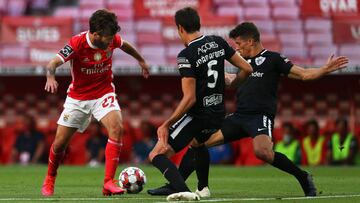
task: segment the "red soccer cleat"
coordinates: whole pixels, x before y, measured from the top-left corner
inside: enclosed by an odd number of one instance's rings
[[[51,176],[47,175],[45,179],[42,187],[41,192],[43,196],[52,196],[54,193],[54,189],[55,179],[56,177]]]
[[[124,190],[115,184],[116,180],[110,180],[106,182],[103,187],[103,191],[102,191],[104,196],[119,195],[123,194],[126,191]]]

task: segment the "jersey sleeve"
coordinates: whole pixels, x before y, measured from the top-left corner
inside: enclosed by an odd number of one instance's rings
[[[178,70],[179,70],[181,76],[184,77],[195,77],[195,75],[194,66],[193,68],[189,60],[184,53],[184,51],[183,51],[179,53],[177,57]]]
[[[73,37],[57,54],[57,55],[63,62],[64,63],[68,61],[73,59],[75,55],[76,45],[77,38],[75,38]]]
[[[292,66],[293,66],[293,63],[285,56],[280,54],[276,54],[276,60],[275,58],[276,64],[276,66],[280,73],[285,74],[283,75],[288,75]]]
[[[227,60],[231,58],[235,53],[236,52],[228,43],[228,42],[221,37],[217,37],[219,42],[224,49],[225,51],[225,59]]]
[[[118,34],[116,34],[114,38],[114,44],[116,48],[118,48],[122,47],[123,43],[123,41],[120,35]]]

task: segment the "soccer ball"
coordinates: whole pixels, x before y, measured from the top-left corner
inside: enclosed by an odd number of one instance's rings
[[[141,192],[143,188],[143,187],[146,183],[146,178],[145,174],[140,168],[134,167],[128,167],[121,171],[121,172],[119,176],[119,186],[122,188],[127,190],[127,193],[135,194]]]

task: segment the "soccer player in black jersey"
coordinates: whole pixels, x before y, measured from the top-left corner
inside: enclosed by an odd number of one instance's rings
[[[199,149],[226,143],[246,137],[252,137],[254,149],[256,157],[283,171],[293,175],[299,182],[306,196],[316,196],[316,188],[313,182],[311,175],[299,168],[284,155],[273,150],[272,133],[277,103],[277,90],[281,75],[291,78],[306,81],[320,78],[325,75],[345,67],[348,62],[347,58],[342,56],[338,57],[330,56],[326,64],[319,68],[305,68],[292,64],[291,61],[279,53],[267,50],[262,45],[260,39],[260,34],[256,26],[252,23],[248,22],[244,22],[233,29],[229,35],[237,45],[238,50],[243,57],[250,63],[254,71],[248,79],[244,79],[241,74],[225,74],[229,85],[231,86],[238,87],[237,96],[237,108],[234,113],[226,117],[220,130],[213,134],[209,139],[205,141],[205,146],[198,140],[193,140],[189,149],[184,156],[179,169],[185,181],[193,170],[197,170],[202,167],[195,165],[203,164],[202,168],[209,166],[209,162],[198,161],[197,157],[207,156],[204,150]],[[207,186],[208,182],[208,176],[198,176],[199,180],[197,194],[201,197],[210,197],[210,192]],[[175,192],[172,187],[166,186],[156,189],[152,189],[153,193],[158,195]]]
[[[201,35],[200,30],[200,19],[196,10],[188,7],[175,12],[175,20],[180,38],[186,47],[178,55],[177,59],[179,72],[182,78],[181,81],[183,96],[179,104],[171,116],[157,129],[158,142],[148,156],[153,165],[158,168],[174,189],[179,193],[171,195],[166,199],[171,200],[195,200],[199,199],[197,194],[191,193],[184,180],[174,164],[168,158],[168,157],[183,149],[194,139],[201,143],[205,142],[210,136],[220,128],[225,115],[224,98],[225,81],[224,70],[224,63],[226,59],[241,70],[240,73],[241,77],[248,77],[252,71],[250,64],[245,60],[232,48],[228,44],[223,38],[214,35],[209,36]]]

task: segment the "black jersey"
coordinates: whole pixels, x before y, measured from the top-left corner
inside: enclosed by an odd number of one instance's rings
[[[249,77],[239,88],[237,94],[237,112],[245,114],[261,114],[271,116],[273,119],[275,116],[277,105],[277,92],[279,80],[281,75],[288,75],[293,64],[285,57],[279,53],[266,50],[264,50],[254,57],[245,59],[251,64],[253,69],[253,73]]]
[[[192,77],[196,79],[196,102],[188,112],[189,115],[197,118],[210,119],[224,117],[225,113],[224,100],[224,90],[225,86],[224,75],[224,61],[232,57],[235,52],[235,50],[229,46],[227,42],[222,37],[210,35],[212,36],[202,36],[190,42],[188,46],[179,53],[177,59],[179,71],[182,77]]]

